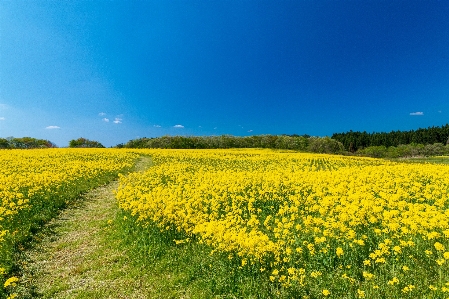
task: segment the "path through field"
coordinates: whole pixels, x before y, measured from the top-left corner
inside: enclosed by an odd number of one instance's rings
[[[110,236],[113,228],[112,221],[118,212],[118,208],[112,191],[117,188],[118,181],[114,181],[106,185],[93,190],[86,194],[80,202],[73,207],[63,211],[60,216],[47,225],[46,232],[42,233],[42,240],[32,249],[24,253],[23,275],[21,279],[19,298],[148,298],[148,292],[152,287],[145,276],[138,272],[133,275],[134,269],[129,269],[131,263],[127,254]],[[138,164],[138,170],[142,170],[151,164],[151,159],[144,157]]]

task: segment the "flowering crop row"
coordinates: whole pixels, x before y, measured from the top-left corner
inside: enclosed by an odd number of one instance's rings
[[[121,208],[133,215],[139,225],[157,225],[163,230],[174,228],[211,246],[215,252],[225,253],[242,268],[262,272],[274,285],[293,290],[301,296],[315,298],[449,298],[449,167],[445,165],[391,162],[378,159],[257,150],[147,150],[156,165],[142,173],[135,173],[122,178],[116,195]],[[174,241],[178,244],[188,242],[191,238]]]
[[[55,211],[81,192],[106,182],[116,176],[120,172],[131,168],[139,154],[121,150],[103,149],[47,149],[43,150],[0,150],[0,159],[1,163],[0,174],[0,299],[4,296],[17,281],[16,277],[9,277],[12,260],[13,248],[21,247],[20,243],[26,239],[36,226],[47,220],[52,216],[50,211]]]

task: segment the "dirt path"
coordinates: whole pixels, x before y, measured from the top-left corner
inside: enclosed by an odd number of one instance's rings
[[[146,294],[152,287],[146,278],[141,276],[129,267],[130,263],[129,258],[120,246],[116,236],[114,237],[114,221],[119,211],[112,191],[117,188],[118,182],[114,181],[106,185],[95,189],[84,195],[78,204],[63,211],[59,216],[46,226],[45,232],[41,234],[42,240],[32,249],[24,253],[23,274],[19,288],[19,298],[147,298]],[[145,156],[138,163],[137,170],[143,170],[151,165],[151,160]]]

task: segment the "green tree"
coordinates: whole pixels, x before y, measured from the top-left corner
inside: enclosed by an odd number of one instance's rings
[[[72,148],[104,148],[104,147],[101,143],[97,141],[93,141],[85,138],[79,138],[75,140],[71,140],[69,143],[69,147]]]
[[[344,147],[342,143],[336,140],[329,137],[320,138],[318,137],[313,137],[309,138],[308,150],[315,153],[340,154],[344,152]]]
[[[9,143],[7,139],[1,138],[0,139],[0,149],[4,149],[9,148]]]

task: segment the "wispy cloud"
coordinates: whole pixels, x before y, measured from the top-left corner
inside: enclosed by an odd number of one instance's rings
[[[161,126],[159,125],[153,125],[153,127],[157,128],[161,128]]]
[[[5,117],[0,117],[0,121],[5,120]]]
[[[253,132],[253,130],[249,130],[246,132]]]
[[[413,112],[409,114],[412,116],[421,116],[425,114],[422,112]]]
[[[103,112],[101,112],[97,115],[101,116],[105,116],[107,114]]]
[[[47,126],[46,129],[60,129],[60,127],[58,126]]]
[[[179,124],[178,124],[173,127],[175,128],[184,128],[184,126]]]
[[[106,118],[101,119],[105,122],[109,122],[109,120],[110,119]]]
[[[116,117],[113,122],[116,124],[121,124],[122,123],[122,119],[117,117]]]
[[[9,107],[5,104],[1,104],[0,102],[0,109],[2,109],[3,110],[4,109],[5,110]]]

